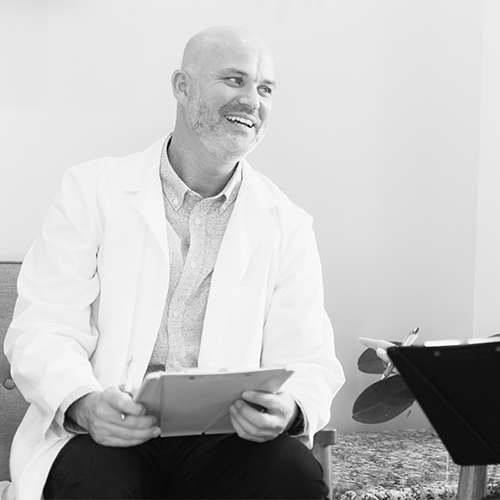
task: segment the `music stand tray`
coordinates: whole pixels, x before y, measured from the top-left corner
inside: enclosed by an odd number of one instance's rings
[[[454,462],[460,465],[483,465],[500,463],[500,341],[477,343],[455,345],[395,347],[389,348],[387,352],[444,444]]]

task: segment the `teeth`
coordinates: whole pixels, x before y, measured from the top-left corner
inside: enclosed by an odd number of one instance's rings
[[[229,121],[242,124],[250,128],[252,128],[254,124],[253,123],[251,120],[247,119],[237,116],[226,116],[226,117]]]

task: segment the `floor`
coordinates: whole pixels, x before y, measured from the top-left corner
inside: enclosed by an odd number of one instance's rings
[[[410,500],[453,499],[457,491],[459,468],[451,459],[438,436],[430,429],[417,430],[366,432],[338,434],[338,443],[333,448],[333,461],[332,472],[334,488],[333,500]],[[500,494],[500,466],[488,466],[488,494]]]

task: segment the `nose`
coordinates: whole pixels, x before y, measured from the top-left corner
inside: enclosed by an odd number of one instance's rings
[[[247,85],[242,92],[242,93],[238,99],[238,102],[247,106],[253,110],[258,110],[260,106],[260,96],[257,88],[252,85]]]

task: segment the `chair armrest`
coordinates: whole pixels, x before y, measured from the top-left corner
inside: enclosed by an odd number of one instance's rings
[[[320,464],[323,470],[323,479],[329,489],[328,498],[331,499],[333,486],[332,483],[332,465],[331,446],[337,443],[337,429],[325,428],[316,433],[314,437],[313,447],[312,450],[313,454]]]

